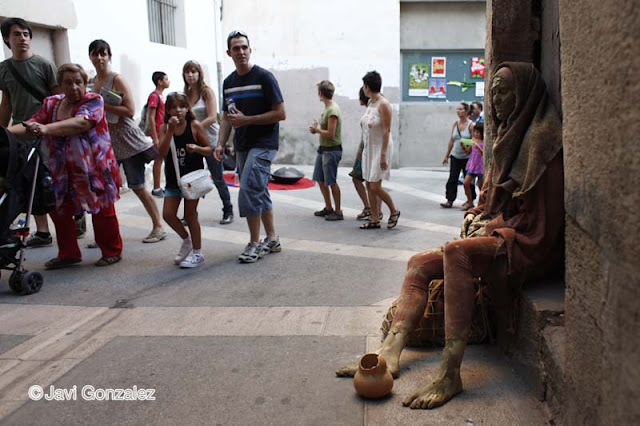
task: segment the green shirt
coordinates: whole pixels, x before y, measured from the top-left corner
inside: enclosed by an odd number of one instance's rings
[[[57,85],[56,78],[56,70],[54,65],[47,60],[37,55],[34,55],[30,58],[23,61],[16,61],[10,58],[0,63],[0,90],[9,93],[12,111],[13,123],[18,123],[30,119],[40,108],[42,103],[30,94],[15,78],[13,74],[7,66],[7,62],[11,61],[14,67],[23,78],[34,88],[40,93],[46,96],[50,96],[54,87]]]
[[[322,130],[328,130],[329,117],[334,116],[337,118],[337,123],[335,135],[334,139],[330,139],[320,135],[320,146],[330,147],[335,146],[341,145],[341,115],[339,106],[334,102],[324,110],[320,118],[319,125]]]

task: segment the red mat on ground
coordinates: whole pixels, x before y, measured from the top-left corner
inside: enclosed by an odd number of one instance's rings
[[[269,181],[268,186],[269,190],[292,190],[309,188],[315,185],[314,181],[303,177],[300,180],[293,184],[282,184]],[[224,179],[228,186],[234,186],[234,172],[224,172]]]

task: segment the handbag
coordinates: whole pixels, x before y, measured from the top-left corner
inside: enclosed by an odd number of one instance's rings
[[[188,173],[181,177],[179,172],[179,168],[174,141],[172,139],[171,144],[172,157],[178,185],[185,199],[194,200],[201,198],[208,193],[213,190],[214,185],[210,173],[208,169],[201,169]]]

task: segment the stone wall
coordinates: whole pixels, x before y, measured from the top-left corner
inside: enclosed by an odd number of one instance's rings
[[[565,423],[570,424],[640,424],[640,407],[637,402],[640,397],[640,290],[637,239],[640,234],[640,226],[635,214],[639,203],[640,165],[637,142],[640,131],[637,109],[640,102],[640,57],[638,53],[638,23],[640,19],[640,8],[634,0],[563,0],[559,2],[561,53],[561,84],[565,170],[565,203],[567,214],[566,242],[566,374],[567,386]]]

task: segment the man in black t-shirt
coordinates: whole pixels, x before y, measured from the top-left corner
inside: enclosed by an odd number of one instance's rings
[[[275,232],[272,205],[268,188],[268,182],[271,164],[278,150],[279,130],[279,121],[285,120],[286,116],[283,98],[277,81],[271,72],[249,62],[251,53],[248,36],[243,31],[232,31],[227,38],[228,54],[234,62],[236,70],[225,79],[223,86],[224,101],[223,108],[223,117],[217,146],[213,154],[218,162],[223,160],[223,149],[230,135],[231,127],[235,129],[234,145],[236,150],[237,172],[240,177],[240,188],[238,198],[239,213],[241,217],[246,217],[250,233],[250,241],[238,259],[244,263],[253,263],[266,254],[281,251],[279,239]],[[260,241],[260,226],[261,222],[267,235],[264,240]]]

